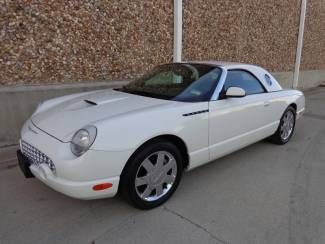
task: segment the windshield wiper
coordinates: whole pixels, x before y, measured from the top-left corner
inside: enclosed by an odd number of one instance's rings
[[[160,94],[157,94],[144,91],[135,90],[129,89],[125,87],[123,87],[117,90],[120,91],[136,95],[144,96],[149,97],[161,99],[168,100],[172,99],[172,97]]]

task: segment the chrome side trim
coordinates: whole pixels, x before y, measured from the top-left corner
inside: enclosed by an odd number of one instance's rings
[[[222,72],[221,76],[218,83],[212,96],[210,100],[210,101],[214,101],[218,100],[220,92],[221,92],[225,82],[227,75],[227,69],[224,67],[220,67],[219,65],[219,68],[221,68]]]

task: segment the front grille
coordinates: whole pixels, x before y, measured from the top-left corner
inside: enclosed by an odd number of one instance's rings
[[[24,155],[33,163],[37,165],[42,164],[47,164],[52,171],[55,172],[55,168],[54,164],[50,158],[42,152],[33,146],[26,142],[22,140],[21,143],[21,150]]]

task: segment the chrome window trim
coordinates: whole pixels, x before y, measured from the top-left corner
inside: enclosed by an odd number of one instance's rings
[[[225,82],[227,75],[227,69],[225,68],[226,67],[218,66],[222,71],[222,73],[220,77],[219,81],[212,96],[211,97],[210,101],[214,101],[218,100],[220,93],[221,92]]]

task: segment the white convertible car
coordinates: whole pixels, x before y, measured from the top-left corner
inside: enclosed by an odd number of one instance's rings
[[[146,209],[155,207],[165,202],[175,191],[181,179],[183,171],[195,168],[265,138],[277,144],[286,144],[293,134],[296,120],[304,112],[305,102],[303,93],[297,90],[284,90],[270,73],[260,67],[245,64],[214,62],[202,62],[173,63],[158,66],[149,73],[121,88],[87,92],[51,99],[40,104],[32,116],[24,125],[21,132],[20,149],[17,153],[21,169],[26,177],[34,176],[57,191],[72,197],[82,199],[91,199],[111,197],[119,192],[138,208]]]

